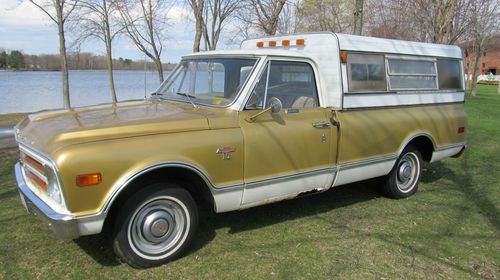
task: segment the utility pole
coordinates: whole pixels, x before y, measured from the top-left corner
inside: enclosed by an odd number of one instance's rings
[[[362,35],[363,17],[363,0],[355,0],[355,4],[354,21],[354,34],[357,35]]]

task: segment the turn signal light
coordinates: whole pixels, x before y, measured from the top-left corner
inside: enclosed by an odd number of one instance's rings
[[[102,177],[101,173],[94,173],[90,174],[85,174],[77,175],[76,178],[76,182],[77,186],[82,187],[90,186],[100,184],[102,181]]]
[[[276,45],[276,41],[269,41],[269,46],[271,47],[275,47]]]
[[[296,41],[296,45],[305,45],[305,39],[297,39]]]
[[[343,63],[347,63],[347,52],[345,51],[341,51],[341,62]]]
[[[282,46],[290,46],[290,40],[282,40]]]

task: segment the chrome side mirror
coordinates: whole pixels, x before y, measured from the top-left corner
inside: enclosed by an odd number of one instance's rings
[[[281,100],[275,97],[271,97],[269,101],[269,106],[271,109],[271,113],[274,114],[278,114],[282,109],[282,105],[283,107]]]

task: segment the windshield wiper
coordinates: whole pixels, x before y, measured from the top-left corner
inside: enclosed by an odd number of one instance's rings
[[[196,108],[197,107],[193,101],[192,100],[192,99],[196,99],[196,97],[192,95],[185,93],[180,92],[176,92],[177,95],[179,95],[187,97],[189,101],[193,107],[194,108]]]

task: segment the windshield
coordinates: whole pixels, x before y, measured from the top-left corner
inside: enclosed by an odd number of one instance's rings
[[[154,95],[164,99],[180,100],[199,104],[217,106],[226,106],[232,103],[245,83],[256,63],[257,59],[217,58],[203,59],[183,60],[166,82],[161,85],[159,89]]]

